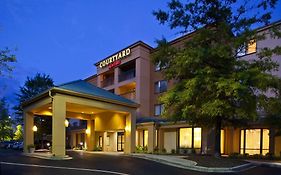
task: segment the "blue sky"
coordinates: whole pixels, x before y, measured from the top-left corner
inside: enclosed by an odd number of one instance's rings
[[[32,76],[37,72],[49,74],[54,80],[56,85],[62,83],[78,79],[82,79],[94,74],[96,70],[93,64],[103,58],[139,40],[141,40],[155,47],[155,40],[164,36],[169,40],[176,38],[178,33],[171,31],[167,26],[159,25],[152,13],[153,10],[165,8],[167,0],[109,0],[105,1],[89,0],[0,0],[0,48],[8,47],[12,49],[17,49],[16,54],[18,62],[14,65],[15,67],[12,78],[1,78],[0,85],[0,96],[8,96],[11,103],[15,103],[14,94],[24,82],[27,76]],[[281,18],[280,1],[274,14],[273,21]]]

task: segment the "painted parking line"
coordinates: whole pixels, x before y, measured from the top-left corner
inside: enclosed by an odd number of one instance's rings
[[[104,173],[108,174],[123,175],[129,175],[129,174],[118,172],[110,171],[106,170],[94,169],[81,168],[65,167],[52,166],[46,165],[30,164],[15,163],[9,162],[0,162],[0,164],[4,165],[19,166],[31,167],[46,168],[56,169],[69,170],[83,171],[94,172]]]

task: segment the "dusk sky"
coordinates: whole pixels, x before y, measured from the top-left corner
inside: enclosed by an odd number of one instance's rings
[[[27,76],[33,76],[36,72],[49,74],[57,84],[79,79],[83,79],[96,73],[96,69],[93,64],[115,52],[139,40],[141,40],[152,46],[155,46],[155,40],[164,36],[169,40],[173,39],[179,36],[176,31],[171,31],[167,26],[159,25],[152,13],[153,10],[162,9],[166,7],[167,0],[156,1],[150,0],[109,0],[105,1],[89,0],[0,0],[0,48],[8,47],[11,49],[18,49],[15,53],[17,58],[14,71],[11,78],[0,78],[0,96],[6,96],[11,104],[15,103],[15,97],[14,95],[23,84]],[[278,7],[273,15],[272,21],[280,20],[281,16],[281,6],[279,1]]]

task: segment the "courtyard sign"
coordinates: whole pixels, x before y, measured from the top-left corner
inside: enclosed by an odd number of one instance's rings
[[[99,63],[99,67],[101,68],[105,67],[109,65],[113,65],[111,66],[109,67],[112,68],[120,64],[121,62],[121,60],[119,59],[121,59],[129,55],[130,55],[131,51],[130,48],[126,48],[128,49],[125,49],[114,55],[104,60]],[[115,64],[116,63],[118,64]]]

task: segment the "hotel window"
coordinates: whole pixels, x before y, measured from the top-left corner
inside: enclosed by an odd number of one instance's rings
[[[224,145],[225,147],[224,143],[225,145],[225,130],[222,129],[221,131],[220,140],[221,153],[224,154],[225,152]]]
[[[242,46],[241,47],[238,52],[237,55],[238,56],[243,56],[248,54],[255,53],[257,49],[257,45],[256,40],[252,39],[252,41],[251,39],[247,45],[245,44]]]
[[[164,109],[164,104],[159,104],[155,105],[154,115],[157,116],[158,116],[162,114]]]
[[[99,136],[99,140],[98,144],[101,149],[103,146],[103,137],[101,136]]]
[[[155,89],[154,87],[155,90],[155,93],[161,93],[167,91],[167,81],[166,80],[163,80],[155,82],[155,87],[154,85]]]
[[[143,133],[143,146],[147,146],[148,144],[148,130],[144,130]]]
[[[245,130],[241,130],[240,135],[241,133],[240,140],[240,153],[243,154],[250,154],[248,155],[259,154],[266,155],[269,151],[269,130],[267,129],[243,129]]]
[[[180,148],[191,148],[200,149],[201,147],[201,135],[202,129],[200,128],[180,128],[179,133],[179,144]]]
[[[161,67],[161,62],[159,62],[155,64],[155,71],[159,71],[164,69],[167,68],[167,65],[162,65]]]

